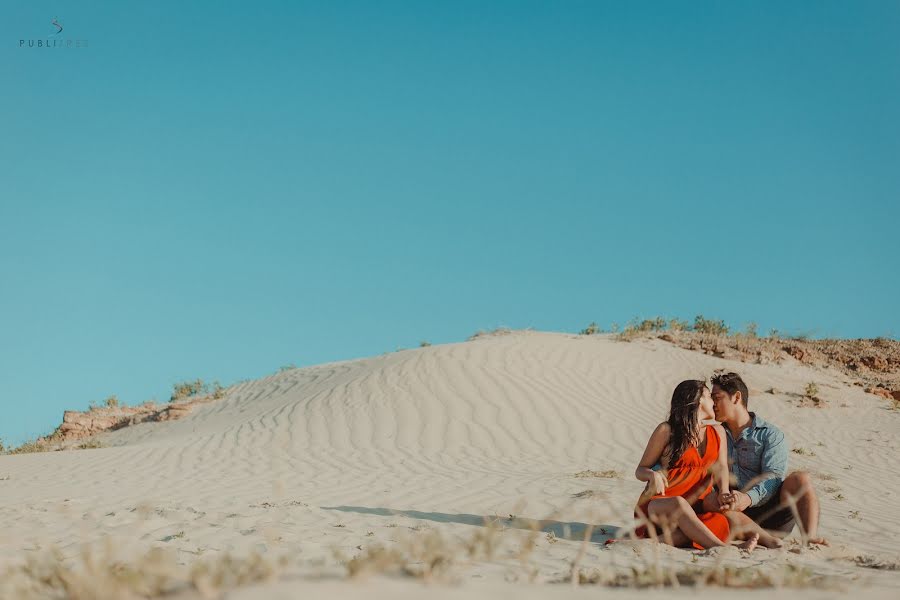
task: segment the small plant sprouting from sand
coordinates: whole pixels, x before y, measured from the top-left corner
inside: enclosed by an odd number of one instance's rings
[[[594,335],[602,332],[602,330],[596,322],[591,322],[587,327],[580,331],[580,335]]]
[[[104,403],[107,408],[115,408],[119,407],[119,401],[116,395],[111,395],[106,399]]]
[[[819,392],[818,386],[813,382],[809,382],[806,386],[803,396],[806,399],[812,402],[816,405],[821,405],[821,400],[818,396]]]
[[[802,456],[813,457],[817,456],[814,451],[801,447],[796,447],[791,450],[792,453]]]
[[[618,471],[612,470],[597,471],[593,470],[585,470],[574,474],[574,478],[602,478],[613,479],[622,478],[622,474]]]
[[[422,340],[419,345],[420,348],[428,347],[432,345],[431,342],[430,342],[426,340]]]

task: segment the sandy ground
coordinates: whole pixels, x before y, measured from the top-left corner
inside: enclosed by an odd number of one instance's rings
[[[616,571],[649,564],[700,566],[716,563],[772,570],[792,565],[830,579],[828,590],[804,590],[805,595],[899,597],[900,478],[896,469],[900,439],[900,412],[847,382],[842,375],[793,363],[758,365],[727,361],[676,347],[659,340],[617,341],[610,337],[516,331],[460,343],[397,352],[370,358],[291,370],[228,388],[225,399],[201,407],[182,421],[138,425],[101,436],[105,448],[0,457],[0,565],[12,565],[57,546],[66,558],[76,558],[87,544],[108,543],[121,558],[155,547],[169,548],[185,563],[227,552],[290,557],[290,574],[279,581],[232,590],[231,598],[289,598],[312,594],[401,598],[422,595],[421,583],[380,577],[347,583],[342,562],[375,545],[393,546],[437,531],[449,544],[463,543],[497,518],[497,553],[455,566],[452,584],[430,584],[428,593],[438,598],[568,595],[582,597],[598,589],[549,583],[567,578],[581,548],[580,569]],[[822,531],[833,547],[803,551],[796,544],[743,556],[735,547],[702,554],[662,547],[646,541],[604,544],[618,528],[630,526],[633,503],[644,485],[632,476],[649,433],[665,416],[673,387],[682,379],[704,377],[720,367],[740,371],[751,388],[750,408],[784,429],[792,449],[790,468],[812,471],[822,502]],[[818,385],[825,407],[802,406],[797,397],[811,380]],[[617,596],[697,595],[684,589],[675,592],[616,590]],[[585,470],[619,472],[613,477],[575,477]],[[771,591],[727,592],[731,595],[769,595]],[[588,544],[582,544],[588,524],[594,525]],[[710,586],[699,594],[723,593]]]

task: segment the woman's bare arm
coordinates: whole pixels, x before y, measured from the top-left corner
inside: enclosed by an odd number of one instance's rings
[[[662,472],[653,470],[652,467],[658,463],[670,438],[670,428],[668,423],[660,423],[651,435],[639,464],[635,472],[635,476],[638,480],[648,482],[650,487],[649,492],[654,495],[664,492],[669,483]]]

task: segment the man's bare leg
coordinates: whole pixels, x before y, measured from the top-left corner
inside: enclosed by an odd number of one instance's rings
[[[777,538],[762,528],[748,516],[742,512],[736,511],[727,511],[724,513],[729,522],[732,536],[736,539],[741,540],[749,540],[755,537],[759,544],[767,548],[778,548],[782,546],[782,542]]]
[[[814,489],[811,478],[807,472],[797,471],[789,474],[782,484],[780,494],[780,504],[786,507],[791,505],[792,498],[800,520],[800,524],[809,544],[828,545],[828,541],[818,535],[819,509],[819,502]]]

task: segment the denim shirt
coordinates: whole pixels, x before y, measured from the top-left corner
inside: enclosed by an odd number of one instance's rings
[[[751,500],[751,506],[761,506],[777,498],[787,470],[788,456],[788,447],[783,432],[777,427],[751,412],[751,424],[741,432],[738,439],[734,440],[730,431],[725,427],[731,471],[737,477],[737,488],[746,492]]]

